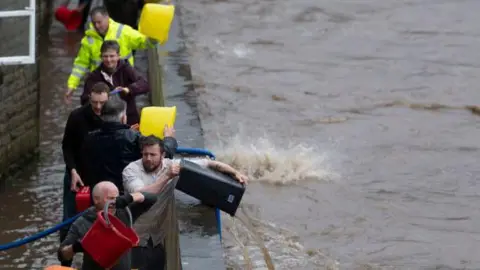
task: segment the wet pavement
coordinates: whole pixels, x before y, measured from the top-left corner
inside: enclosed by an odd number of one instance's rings
[[[0,236],[0,243],[6,243],[46,229],[61,221],[64,165],[61,148],[61,141],[67,117],[74,106],[64,105],[62,100],[68,75],[82,35],[75,32],[67,33],[60,24],[49,17],[45,17],[45,26],[41,31],[40,37],[41,95],[40,144],[38,161],[27,166],[19,172],[2,182],[0,193],[5,203],[0,206],[0,222],[2,229]],[[177,17],[172,26],[170,40],[162,50],[162,63],[164,63],[167,106],[177,105],[177,117],[176,128],[179,145],[183,147],[203,147],[203,140],[196,108],[194,91],[191,87],[188,61],[183,44],[181,28]],[[199,205],[196,200],[179,192],[179,217],[182,260],[184,269],[224,269],[221,248],[218,237],[214,213],[212,209]],[[0,252],[0,269],[41,269],[46,265],[58,263],[55,252],[58,245],[58,234],[56,233],[34,243],[4,252]],[[145,72],[146,60],[145,53],[139,53],[137,67]],[[80,91],[74,95],[73,104],[79,104]]]

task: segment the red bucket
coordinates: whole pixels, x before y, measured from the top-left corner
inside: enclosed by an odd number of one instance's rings
[[[81,187],[79,191],[76,194],[76,208],[77,212],[82,212],[90,207],[91,205],[90,188],[87,186],[83,186],[85,187]]]
[[[67,30],[72,31],[72,30],[76,30],[80,25],[82,21],[82,15],[79,11],[75,10],[70,10],[65,6],[61,6],[55,10],[55,18],[62,23],[63,23]]]
[[[103,268],[110,268],[114,266],[120,257],[126,253],[129,249],[138,245],[139,241],[139,237],[132,228],[126,226],[124,223],[114,216],[108,213],[108,202],[103,212],[99,210],[96,220],[90,229],[85,235],[81,242],[83,249]]]

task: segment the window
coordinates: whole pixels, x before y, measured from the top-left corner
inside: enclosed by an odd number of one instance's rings
[[[34,64],[35,62],[36,36],[36,0],[29,0],[29,6],[24,8],[23,10],[0,11],[0,19],[4,18],[23,17],[28,17],[29,23],[28,48],[28,55],[22,55],[6,56],[0,57],[0,65],[11,65]]]

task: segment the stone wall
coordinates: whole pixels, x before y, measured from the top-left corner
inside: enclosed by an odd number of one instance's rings
[[[37,63],[28,65],[0,66],[0,178],[2,178],[18,165],[28,160],[36,151],[39,141],[39,76],[38,53],[37,55]],[[28,17],[18,17],[14,18],[0,18],[0,35],[3,39],[0,43],[0,56],[28,55],[28,36],[29,26]],[[0,0],[0,10],[4,11],[9,10],[17,10],[25,8],[29,4],[29,0]],[[42,20],[40,19],[43,14],[44,8],[44,1],[37,0],[37,29],[40,29]]]

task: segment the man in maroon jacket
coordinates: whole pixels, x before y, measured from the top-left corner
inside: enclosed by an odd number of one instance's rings
[[[127,125],[133,125],[138,124],[140,119],[139,113],[135,101],[135,96],[147,93],[150,91],[149,85],[145,78],[138,73],[127,61],[120,59],[119,54],[120,47],[117,41],[111,40],[105,40],[101,48],[102,63],[98,68],[91,73],[89,75],[85,82],[84,89],[81,99],[82,105],[88,101],[93,85],[98,82],[105,82],[110,88],[110,90],[120,90],[119,95],[127,104]]]

